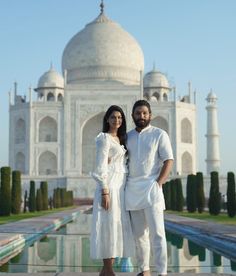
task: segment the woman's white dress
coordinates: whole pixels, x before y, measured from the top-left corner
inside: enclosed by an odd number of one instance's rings
[[[93,208],[92,226],[90,240],[90,254],[92,259],[102,259],[116,257],[126,257],[133,256],[134,250],[134,244],[130,221],[129,213],[125,210],[124,197],[124,192],[127,170],[126,163],[125,148],[121,145],[108,133],[100,133],[96,138],[96,168],[92,175],[97,183],[94,199]],[[101,205],[101,190],[106,187],[109,189],[110,199],[110,206],[108,210],[105,210]]]

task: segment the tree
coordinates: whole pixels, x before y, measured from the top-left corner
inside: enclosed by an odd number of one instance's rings
[[[9,167],[2,167],[1,170],[1,180],[0,205],[0,215],[7,216],[9,216],[11,212],[11,168]]]
[[[177,203],[176,200],[176,195],[177,191],[176,187],[176,183],[174,179],[173,178],[170,182],[170,186],[171,198],[171,210],[174,210],[175,212]]]
[[[34,181],[30,181],[30,185],[29,200],[29,212],[35,212],[36,210],[36,200],[35,187],[35,183]]]
[[[236,201],[235,184],[235,177],[233,172],[228,172],[227,177],[227,212],[229,217],[234,217],[236,213]]]
[[[182,183],[180,178],[176,178],[178,179],[175,179],[176,193],[176,211],[182,212],[183,211],[184,201],[182,186]]]
[[[163,191],[165,200],[166,210],[170,210],[171,208],[171,199],[170,184],[171,186],[170,181],[169,181],[164,184],[166,185],[163,185]]]
[[[209,198],[208,206],[209,208],[209,213],[212,215],[217,215],[220,213],[221,207],[221,195],[219,191],[219,181],[218,172],[214,171],[212,172],[211,173],[211,182]]]
[[[24,203],[23,212],[26,213],[27,212],[28,200],[28,194],[27,190],[25,190],[24,197]]]
[[[22,201],[21,196],[21,172],[19,171],[13,171],[12,174],[12,188],[11,201],[12,203],[11,208],[11,212],[14,214],[19,214],[21,211],[21,205]]]
[[[40,184],[41,191],[42,195],[42,210],[48,210],[48,185],[46,181],[42,181]]]
[[[37,211],[41,211],[42,209],[42,192],[40,188],[38,190],[37,188],[36,197],[36,209]]]
[[[187,178],[187,195],[186,200],[187,208],[188,212],[195,212],[196,210],[196,176],[192,174],[189,174]]]
[[[197,172],[196,177],[196,185],[197,193],[196,191],[197,200],[196,198],[197,204],[198,213],[202,213],[204,211],[205,203],[204,187],[203,182],[203,174],[201,172]]]

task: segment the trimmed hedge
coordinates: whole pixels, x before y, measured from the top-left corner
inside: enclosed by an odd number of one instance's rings
[[[14,214],[19,214],[21,211],[21,205],[22,201],[21,196],[21,172],[19,171],[13,171],[12,174],[12,185],[11,202],[12,202],[11,211]]]

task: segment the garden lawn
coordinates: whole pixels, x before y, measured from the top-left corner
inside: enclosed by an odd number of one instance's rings
[[[56,213],[62,211],[75,208],[75,206],[69,206],[71,207],[66,207],[49,210],[33,212],[22,213],[18,214],[12,214],[9,216],[0,216],[0,224],[4,224],[17,221],[24,219],[30,218],[44,216],[42,215],[47,215],[52,213]]]
[[[166,211],[167,214],[173,214],[181,216],[188,217],[195,219],[205,220],[219,223],[224,224],[229,224],[236,225],[236,217],[231,218],[226,214],[228,213],[219,213],[221,214],[214,216],[215,215],[211,215],[207,212],[200,213],[194,212],[196,213],[190,213],[186,211],[181,212],[171,211]]]

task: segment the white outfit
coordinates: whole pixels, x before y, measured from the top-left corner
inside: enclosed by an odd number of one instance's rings
[[[116,257],[126,257],[133,256],[134,250],[134,243],[133,239],[129,213],[125,210],[124,197],[124,188],[127,172],[125,150],[124,146],[120,145],[109,133],[100,133],[96,139],[96,168],[92,175],[97,183],[94,199],[93,208],[92,226],[90,240],[90,254],[92,259],[102,259]],[[105,210],[101,205],[101,190],[108,187],[110,196],[110,206],[108,210]]]
[[[135,129],[128,133],[128,139],[127,146],[129,154],[129,173],[125,193],[125,199],[126,209],[130,211],[132,225],[136,243],[136,252],[138,264],[141,271],[149,270],[150,243],[149,238],[149,232],[153,251],[155,264],[158,274],[167,274],[167,255],[163,213],[165,206],[163,191],[156,181],[160,173],[164,161],[174,158],[169,138],[165,131],[150,125],[138,133]]]

